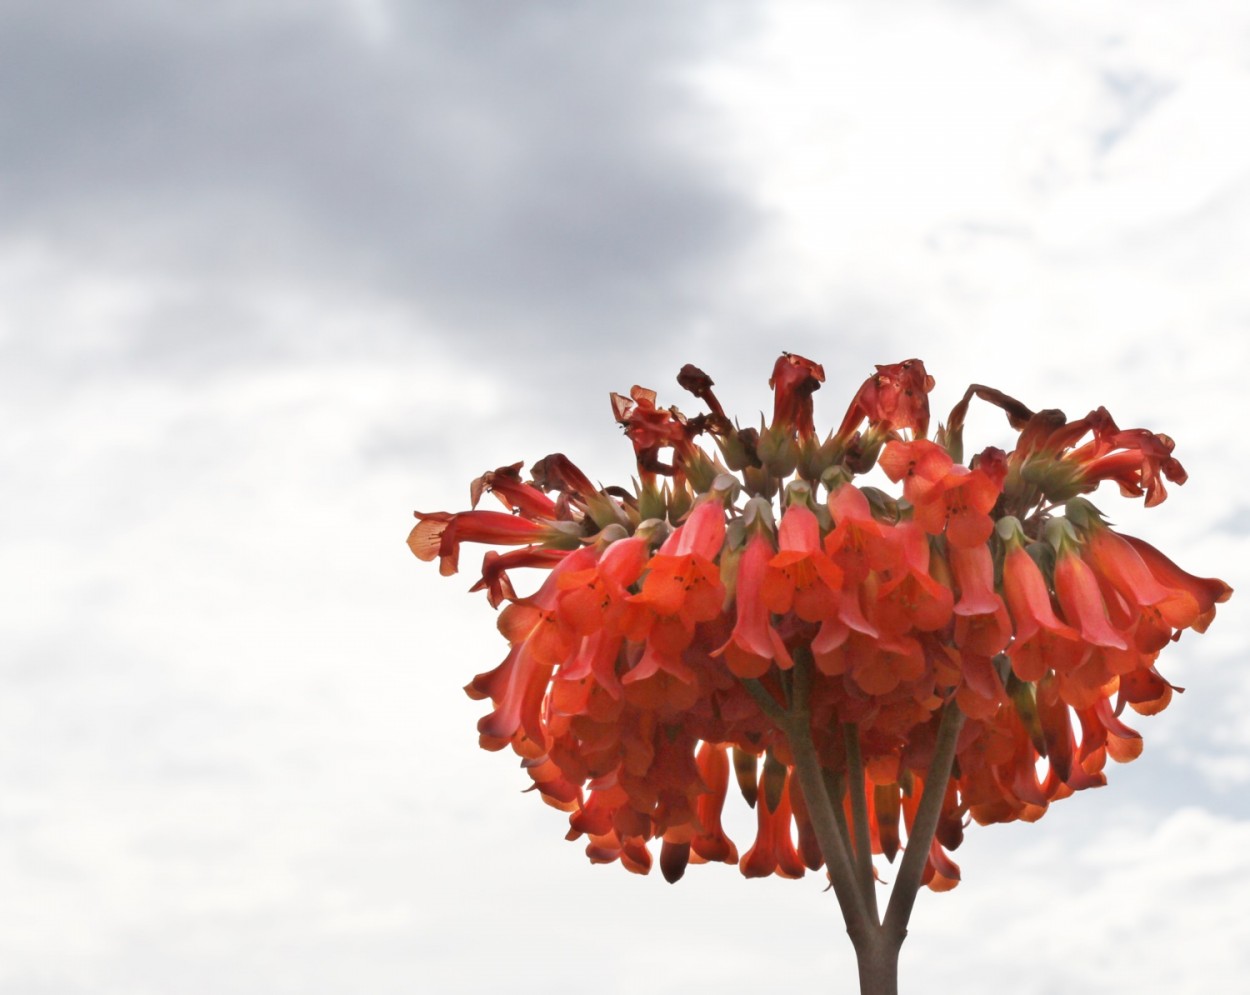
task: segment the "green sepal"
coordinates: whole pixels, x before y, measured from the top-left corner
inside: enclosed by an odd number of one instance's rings
[[[631,518],[621,504],[602,492],[597,492],[586,499],[586,510],[588,515],[597,527],[602,530],[613,525],[620,525],[628,529],[633,525]]]
[[[911,508],[910,504],[902,499],[896,499],[884,491],[875,487],[865,486],[860,489],[872,512],[874,519],[890,523],[898,523]]]
[[[1053,578],[1056,559],[1056,550],[1049,542],[1031,542],[1026,547],[1026,551],[1047,580],[1048,586],[1053,585]]]
[[[553,549],[572,550],[579,548],[586,542],[586,536],[580,523],[568,521],[557,521],[549,523],[547,537],[542,543],[544,547]]]
[[[995,531],[999,539],[1010,546],[1023,543],[1025,539],[1024,530],[1018,518],[1009,515],[1001,518],[995,523]]]
[[[638,495],[638,505],[640,521],[665,518],[667,514],[667,505],[666,494],[652,483],[637,489]]]
[[[777,528],[771,501],[765,498],[756,496],[749,499],[745,506],[740,520],[751,533],[764,532],[771,536],[776,534]]]
[[[713,488],[715,481],[724,473],[724,469],[704,451],[698,448],[694,448],[693,453],[682,461],[682,469],[696,494],[702,494]]]
[[[757,447],[757,455],[764,469],[772,476],[778,479],[784,479],[794,473],[798,460],[798,446],[790,430],[779,427],[763,429]]]
[[[1044,528],[1044,537],[1047,543],[1057,552],[1061,552],[1066,548],[1073,548],[1079,545],[1079,540],[1072,522],[1064,516],[1048,519]]]
[[[829,494],[833,494],[843,486],[853,481],[855,475],[844,465],[839,463],[828,467],[821,473],[820,482]]]
[[[689,513],[694,503],[694,495],[688,486],[674,486],[670,487],[666,485],[667,509],[669,521],[674,524],[678,523]]]
[[[784,490],[783,503],[784,507],[789,507],[796,504],[804,505],[811,509],[815,508],[815,496],[811,485],[803,480],[795,480],[786,485]]]
[[[823,481],[825,473],[839,464],[844,451],[843,445],[831,435],[821,443],[817,442],[814,436],[800,441],[797,468],[799,476],[813,483]]]
[[[1066,518],[1079,530],[1088,531],[1093,528],[1105,527],[1109,524],[1106,518],[1094,504],[1085,498],[1077,497],[1066,502],[1064,509]]]
[[[758,433],[753,429],[744,430],[737,427],[735,431],[725,436],[716,436],[716,442],[728,468],[732,471],[739,472],[752,467],[758,468],[760,464],[756,451],[758,440]]]

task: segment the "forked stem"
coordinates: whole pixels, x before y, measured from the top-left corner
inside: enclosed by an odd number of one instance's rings
[[[944,706],[936,741],[934,755],[927,775],[916,816],[908,835],[907,844],[896,881],[891,894],[882,926],[887,932],[898,935],[901,944],[920,887],[929,850],[935,835],[952,770],[958,738],[964,722],[964,716],[953,699]]]
[[[748,690],[787,738],[794,763],[794,768],[846,927],[856,952],[861,995],[898,995],[898,957],[923,877],[926,860],[935,835],[950,777],[963,716],[953,699],[943,706],[932,762],[926,776],[917,815],[908,834],[902,862],[883,919],[879,919],[871,857],[865,788],[857,730],[852,724],[844,727],[853,823],[853,845],[843,815],[842,798],[831,791],[812,736],[809,700],[812,659],[802,648],[794,653],[793,692],[789,708],[782,705],[757,681],[743,681]]]
[[[858,727],[851,722],[843,725],[844,738],[847,760],[848,784],[854,828],[854,842],[857,872],[874,924],[878,919],[878,913],[868,818],[865,779],[860,746]]]

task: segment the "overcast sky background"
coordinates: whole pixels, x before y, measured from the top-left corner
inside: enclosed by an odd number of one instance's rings
[[[459,689],[504,654],[489,607],[405,549],[412,511],[465,508],[468,480],[488,468],[561,450],[602,481],[627,481],[631,454],[610,416],[607,394],[641,382],[684,404],[673,378],[686,361],[704,367],[745,422],[770,405],[767,373],[783,348],[824,362],[817,424],[832,425],[872,365],[919,355],[937,378],[934,412],[944,413],[973,381],[1076,416],[1105,403],[1121,424],[1169,432],[1192,479],[1150,513],[1100,491],[1102,509],[1197,573],[1220,575],[1240,591],[1204,637],[1186,636],[1162,657],[1163,674],[1189,689],[1162,716],[1136,721],[1147,750],[1104,788],[1057,804],[1038,825],[972,829],[958,854],[965,882],[951,895],[922,894],[902,961],[904,991],[1206,993],[1250,977],[1250,699],[1246,377],[1250,356],[1250,11],[1240,0],[1079,2],[447,2],[228,0],[211,4],[6,0],[0,8],[0,675],[0,993],[18,995],[558,991],[851,990],[854,958],[821,880],[747,882],[725,866],[693,868],[677,886],[588,863],[507,756],[478,752],[474,724],[483,710]],[[998,417],[973,416],[969,447],[1005,441]],[[737,841],[750,845],[749,814],[737,805]]]

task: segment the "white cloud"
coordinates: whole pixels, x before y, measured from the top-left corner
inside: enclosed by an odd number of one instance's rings
[[[925,977],[938,988],[979,993],[1002,991],[1003,979],[1010,977],[1012,990],[1034,995],[1062,990],[1109,991],[1123,987],[1152,992],[1196,993],[1238,984],[1248,968],[1238,896],[1250,882],[1250,822],[1191,807],[1158,817],[1147,808],[1124,808],[1109,800],[1056,826],[1058,807],[1034,827],[1018,827],[1011,844],[1000,841],[989,856],[996,864],[988,874],[984,861],[964,861],[968,880],[949,896],[922,896],[912,934],[903,952],[914,979]],[[980,833],[969,838],[967,849],[979,846]],[[1042,838],[1029,843],[1022,838],[1029,833]]]

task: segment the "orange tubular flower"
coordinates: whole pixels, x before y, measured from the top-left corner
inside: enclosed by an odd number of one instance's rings
[[[680,656],[693,639],[696,625],[720,616],[726,593],[714,560],[719,553],[724,537],[724,510],[717,500],[710,499],[697,506],[684,525],[677,529],[652,557],[640,592],[626,599],[640,609],[626,629],[629,638],[646,642],[646,649],[637,666],[622,677],[624,684],[641,680],[662,669],[687,682],[693,676]]]
[[[904,482],[904,497],[913,504],[915,521],[931,534],[945,533],[952,546],[973,547],[985,543],[993,532],[994,522],[990,515],[1001,491],[1006,471],[1005,456],[1000,450],[987,449],[974,469],[956,465],[945,449],[935,443],[920,439],[910,442],[892,441],[885,446],[879,464],[893,482]]]
[[[956,617],[955,644],[976,656],[991,657],[1005,649],[1012,635],[1012,626],[1003,599],[994,589],[994,573],[993,560],[987,545],[972,547],[951,546],[950,561],[960,596],[953,608]]]
[[[1083,660],[1086,650],[1078,632],[1057,618],[1052,607],[1047,582],[1037,565],[1019,540],[1012,539],[1004,560],[1003,571],[1004,594],[1015,628],[1015,637],[1008,651],[1014,672],[1020,680],[1032,682],[1041,679],[1052,667],[1061,672],[1068,672]]]
[[[1152,575],[1169,593],[1160,606],[1161,613],[1165,604],[1169,616],[1177,620],[1181,627],[1189,627],[1198,632],[1204,632],[1215,616],[1215,605],[1228,601],[1232,593],[1231,586],[1216,578],[1199,578],[1185,572],[1158,550],[1144,541],[1125,534],[1122,539],[1133,549]]]
[[[928,538],[916,523],[908,522],[895,527],[894,534],[898,539],[903,558],[900,566],[881,572],[882,581],[872,619],[879,628],[899,633],[912,629],[928,632],[943,628],[950,621],[953,605],[953,595],[950,588],[930,574],[930,548]]]
[[[568,656],[573,646],[572,634],[563,627],[551,609],[554,605],[560,575],[563,571],[579,569],[594,558],[595,551],[588,547],[568,556],[552,573],[542,587],[532,598],[509,605],[500,616],[499,627],[514,649],[501,665],[493,671],[478,676],[466,689],[473,698],[491,697],[496,709],[481,721],[478,727],[483,747],[494,750],[501,749],[510,740],[523,757],[540,757],[546,748],[547,736],[540,715],[541,704],[554,667]]]
[[[933,499],[940,498],[947,487],[955,462],[944,448],[930,441],[921,439],[910,442],[892,441],[885,445],[879,461],[880,466],[892,482],[904,481],[904,497],[918,508],[916,517],[923,525],[925,516],[921,509],[933,503]],[[941,532],[945,517],[943,504],[940,526],[925,530],[934,533]]]
[[[951,546],[970,547],[980,545],[988,540],[994,529],[994,522],[990,514],[1001,493],[1006,473],[1006,458],[1002,451],[991,447],[980,454],[970,470],[961,473],[959,467],[953,468],[954,480],[947,489],[945,497],[946,537]]]
[[[735,676],[743,678],[759,677],[768,671],[774,660],[785,670],[794,664],[779,634],[771,623],[769,609],[762,596],[770,563],[774,557],[772,545],[763,533],[757,532],[748,541],[738,564],[737,587],[735,594],[736,622],[729,640],[713,652],[714,657],[725,653],[726,665]]]
[[[1142,750],[1142,736],[1121,720],[1125,706],[1144,716],[1162,711],[1180,690],[1160,673],[1163,650],[1185,630],[1204,632],[1232,591],[1223,581],[1188,574],[1148,542],[1115,533],[1083,496],[1107,479],[1151,507],[1186,478],[1169,437],[1141,429],[1121,430],[1103,407],[1071,423],[1054,408],[1035,411],[995,388],[972,384],[931,440],[928,397],[935,384],[918,358],[881,366],[861,385],[834,434],[817,433],[814,398],[826,375],[819,363],[787,353],[772,367],[773,419],[766,429],[739,429],[713,394],[711,376],[688,364],[678,380],[707,410],[688,418],[640,385],[610,401],[632,445],[641,484],[599,487],[558,452],[534,463],[526,480],[519,462],[484,473],[470,485],[471,511],[417,512],[409,549],[447,575],[457,572],[463,542],[513,549],[487,549],[473,591],[484,591],[508,647],[501,663],[471,680],[465,692],[490,704],[477,729],[484,749],[512,748],[538,796],[568,816],[568,839],[583,839],[588,859],[646,874],[656,862],[669,882],[704,862],[735,863],[744,875],[796,877],[823,867],[850,921],[870,908],[871,865],[843,866],[846,849],[902,857],[895,888],[948,890],[961,876],[950,855],[962,842],[963,824],[1037,820],[1056,801],[1106,782],[1107,760],[1130,761]],[[985,447],[964,465],[962,430],[972,400],[1000,407],[1017,437],[1009,452]],[[732,751],[739,790],[756,812],[756,839],[742,856],[722,825]],[[879,464],[895,494],[855,480]],[[489,492],[507,511],[476,508]],[[518,590],[531,571],[541,571],[533,591]]]
[[[962,712],[973,720],[992,720],[1000,708],[1008,703],[1004,687],[991,658],[987,656],[981,656],[966,650],[961,657],[961,681],[956,693],[956,699]]]
[[[584,570],[564,573],[559,580],[559,611],[570,627],[586,637],[604,629],[619,633],[628,609],[629,589],[643,573],[648,559],[647,541],[641,536],[632,536],[611,543],[596,563]]]
[[[763,795],[756,806],[757,820],[757,835],[754,844],[741,858],[740,869],[743,875],[748,878],[768,876],[774,873],[784,878],[799,878],[805,875],[806,868],[795,846],[792,834],[792,807],[789,790],[788,774],[775,807],[771,809],[766,799]]]
[[[1107,610],[1094,572],[1079,556],[1075,550],[1065,546],[1059,551],[1054,571],[1055,590],[1065,617],[1075,623],[1085,643],[1092,646],[1126,650],[1128,645],[1123,636],[1112,627],[1107,615]]]
[[[825,549],[845,574],[847,584],[860,585],[871,571],[887,571],[902,561],[902,553],[897,538],[887,526],[875,518],[866,497],[860,489],[845,483],[831,492],[827,504],[835,523],[833,530],[825,540]]]
[[[1227,600],[1232,590],[1220,580],[1196,578],[1185,573],[1147,544],[1121,536],[1096,520],[1089,519],[1081,552],[1105,588],[1114,594],[1108,601],[1109,612],[1122,629],[1132,629],[1135,646],[1143,653],[1157,652],[1182,629],[1189,628],[1204,631],[1214,614],[1214,604]]]
[[[769,571],[761,592],[763,601],[770,611],[781,614],[793,611],[799,618],[811,622],[834,616],[838,608],[842,577],[841,571],[826,554],[821,544],[819,525],[814,513],[804,505],[792,502],[783,515],[778,535],[780,551],[769,563]]]
[[[813,641],[812,650],[818,671],[831,677],[846,673],[855,687],[869,696],[885,696],[905,683],[917,680],[925,673],[926,659],[923,645],[912,636],[887,633],[875,639],[852,630],[844,641],[831,648]]]
[[[1003,582],[1008,586],[1007,600],[1016,623],[1016,635],[1008,651],[1014,673],[1021,681],[1036,682],[1052,669],[1062,673],[1069,673],[1082,661],[1087,650],[1080,640],[1079,634],[1056,617],[1046,601],[1039,597],[1040,592],[1032,580],[1025,581],[1021,575],[1036,569],[1024,552],[1008,557],[1005,573],[1013,577]]]
[[[715,861],[735,864],[739,861],[736,846],[726,835],[721,825],[721,815],[728,791],[729,775],[729,763],[726,746],[704,743],[700,747],[697,759],[700,774],[708,789],[699,795],[697,817],[701,830],[690,842],[696,861]]]

